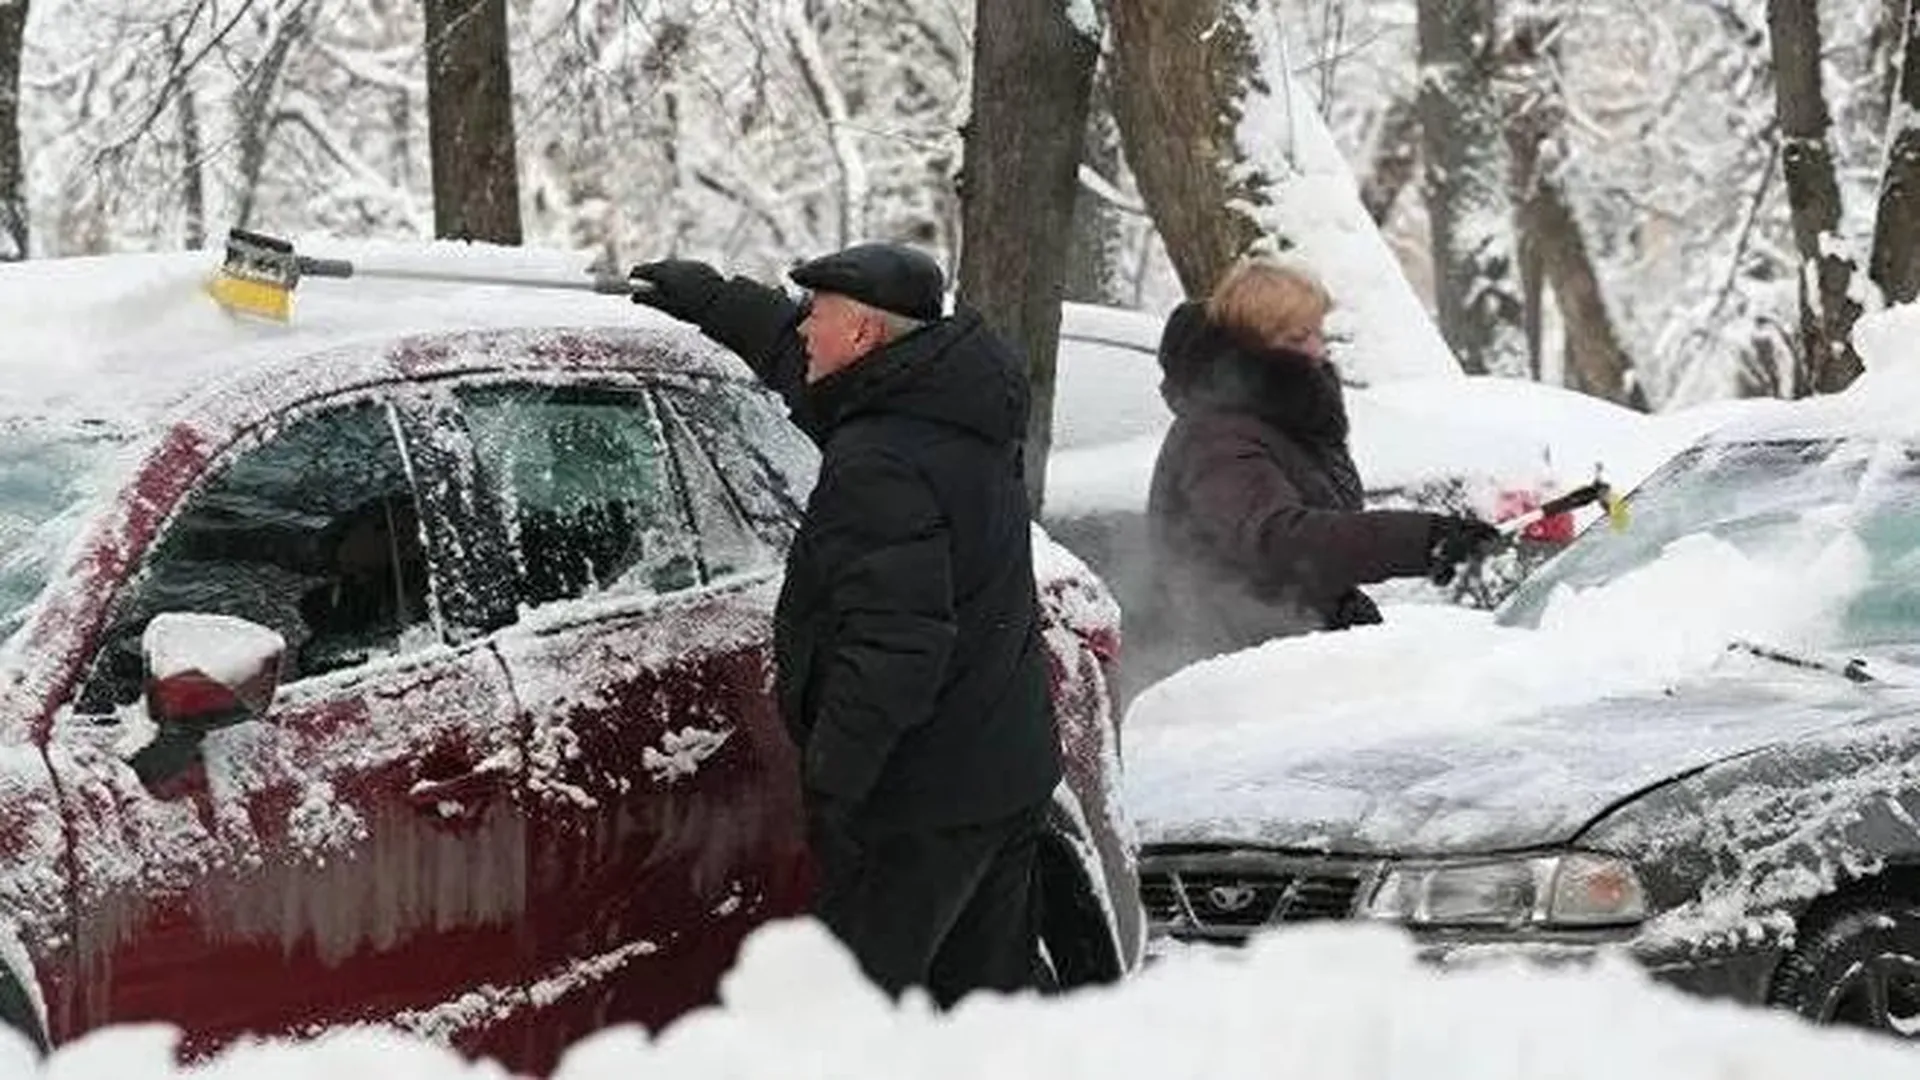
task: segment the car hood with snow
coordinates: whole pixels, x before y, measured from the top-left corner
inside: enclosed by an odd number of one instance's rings
[[[1282,694],[1269,699],[1272,727],[1290,729],[1257,754],[1233,753],[1230,743],[1261,737],[1243,728],[1230,735],[1216,724],[1203,736],[1166,730],[1145,719],[1129,736],[1129,790],[1143,840],[1150,845],[1208,844],[1347,854],[1447,856],[1546,848],[1574,842],[1588,825],[1648,789],[1720,761],[1876,715],[1889,702],[1832,676],[1767,669],[1761,661],[1729,654],[1724,663],[1674,684],[1507,716],[1492,708],[1485,723],[1424,723],[1422,706],[1410,703],[1398,722],[1357,735],[1352,710],[1333,707],[1302,717]],[[1315,660],[1338,663],[1322,652]]]

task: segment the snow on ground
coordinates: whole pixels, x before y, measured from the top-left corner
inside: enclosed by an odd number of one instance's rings
[[[1608,958],[1590,971],[1495,965],[1444,973],[1417,963],[1405,938],[1385,927],[1299,928],[1258,940],[1243,953],[1185,952],[1154,965],[1127,984],[1051,1000],[977,996],[943,1018],[916,997],[892,1007],[857,977],[849,957],[809,921],[764,928],[747,941],[740,966],[722,983],[723,1006],[694,1013],[652,1039],[637,1028],[615,1028],[578,1044],[560,1064],[557,1080],[609,1080],[634,1076],[799,1080],[993,1077],[999,1080],[1147,1077],[1286,1076],[1383,1080],[1532,1080],[1544,1076],[1562,1080],[1801,1079],[1812,1076],[1909,1078],[1920,1060],[1912,1049],[1859,1033],[1817,1029],[1787,1015],[1695,1000],[1653,985],[1626,961]],[[192,1068],[171,1064],[172,1031],[164,1027],[133,1027],[102,1032],[63,1049],[37,1074],[45,1080],[135,1080],[179,1076],[218,1080],[271,1076],[287,1080],[359,1075],[405,1080],[501,1077],[505,1072],[491,1062],[469,1063],[425,1040],[384,1030],[347,1030],[308,1043],[264,1042],[239,1046]],[[35,1076],[25,1048],[0,1041],[0,1076]]]

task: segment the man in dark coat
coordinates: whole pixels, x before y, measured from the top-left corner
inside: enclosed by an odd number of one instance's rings
[[[811,295],[804,307],[769,287],[686,260],[643,265],[633,275],[651,286],[635,298],[692,323],[745,358],[822,449],[820,475],[792,550],[775,618],[778,701],[799,752],[810,842],[820,876],[816,912],[887,991],[925,985],[944,1006],[975,989],[1015,990],[1032,986],[1037,948],[1029,894],[1044,809],[1062,774],[1039,621],[1020,448],[1029,400],[1023,369],[1009,348],[970,311],[942,318],[944,283],[936,263],[908,248],[872,243],[820,258],[790,273]]]
[[[1484,554],[1500,541],[1497,531],[1478,520],[1417,512],[1363,509],[1364,489],[1347,447],[1348,420],[1338,371],[1314,349],[1254,342],[1209,319],[1205,305],[1190,301],[1172,313],[1161,345],[1162,393],[1176,417],[1158,456],[1149,494],[1148,527],[1156,579],[1140,632],[1129,636],[1128,690],[1137,690],[1196,660],[1249,647],[1275,637],[1379,623],[1380,611],[1358,586],[1403,576],[1447,577],[1457,563]],[[1305,340],[1318,343],[1318,314]]]

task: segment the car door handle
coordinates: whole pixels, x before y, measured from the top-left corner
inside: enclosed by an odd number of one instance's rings
[[[508,786],[509,772],[503,768],[483,764],[466,772],[447,777],[423,776],[415,780],[407,792],[407,799],[416,809],[431,816],[450,821],[469,821],[477,819],[488,805]]]

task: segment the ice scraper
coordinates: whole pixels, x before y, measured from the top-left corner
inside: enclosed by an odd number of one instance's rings
[[[1611,486],[1597,476],[1594,481],[1548,500],[1532,510],[1500,523],[1498,527],[1510,541],[1518,538],[1528,527],[1541,520],[1596,504],[1603,508],[1610,526],[1617,531],[1624,530],[1628,523],[1628,514],[1624,501],[1616,496]]]
[[[284,322],[290,319],[292,294],[302,277],[350,278],[354,277],[571,290],[626,296],[653,287],[648,283],[604,273],[575,280],[506,273],[477,273],[358,266],[350,260],[317,258],[299,254],[288,240],[237,228],[229,230],[224,260],[206,290],[221,307],[231,312]]]

